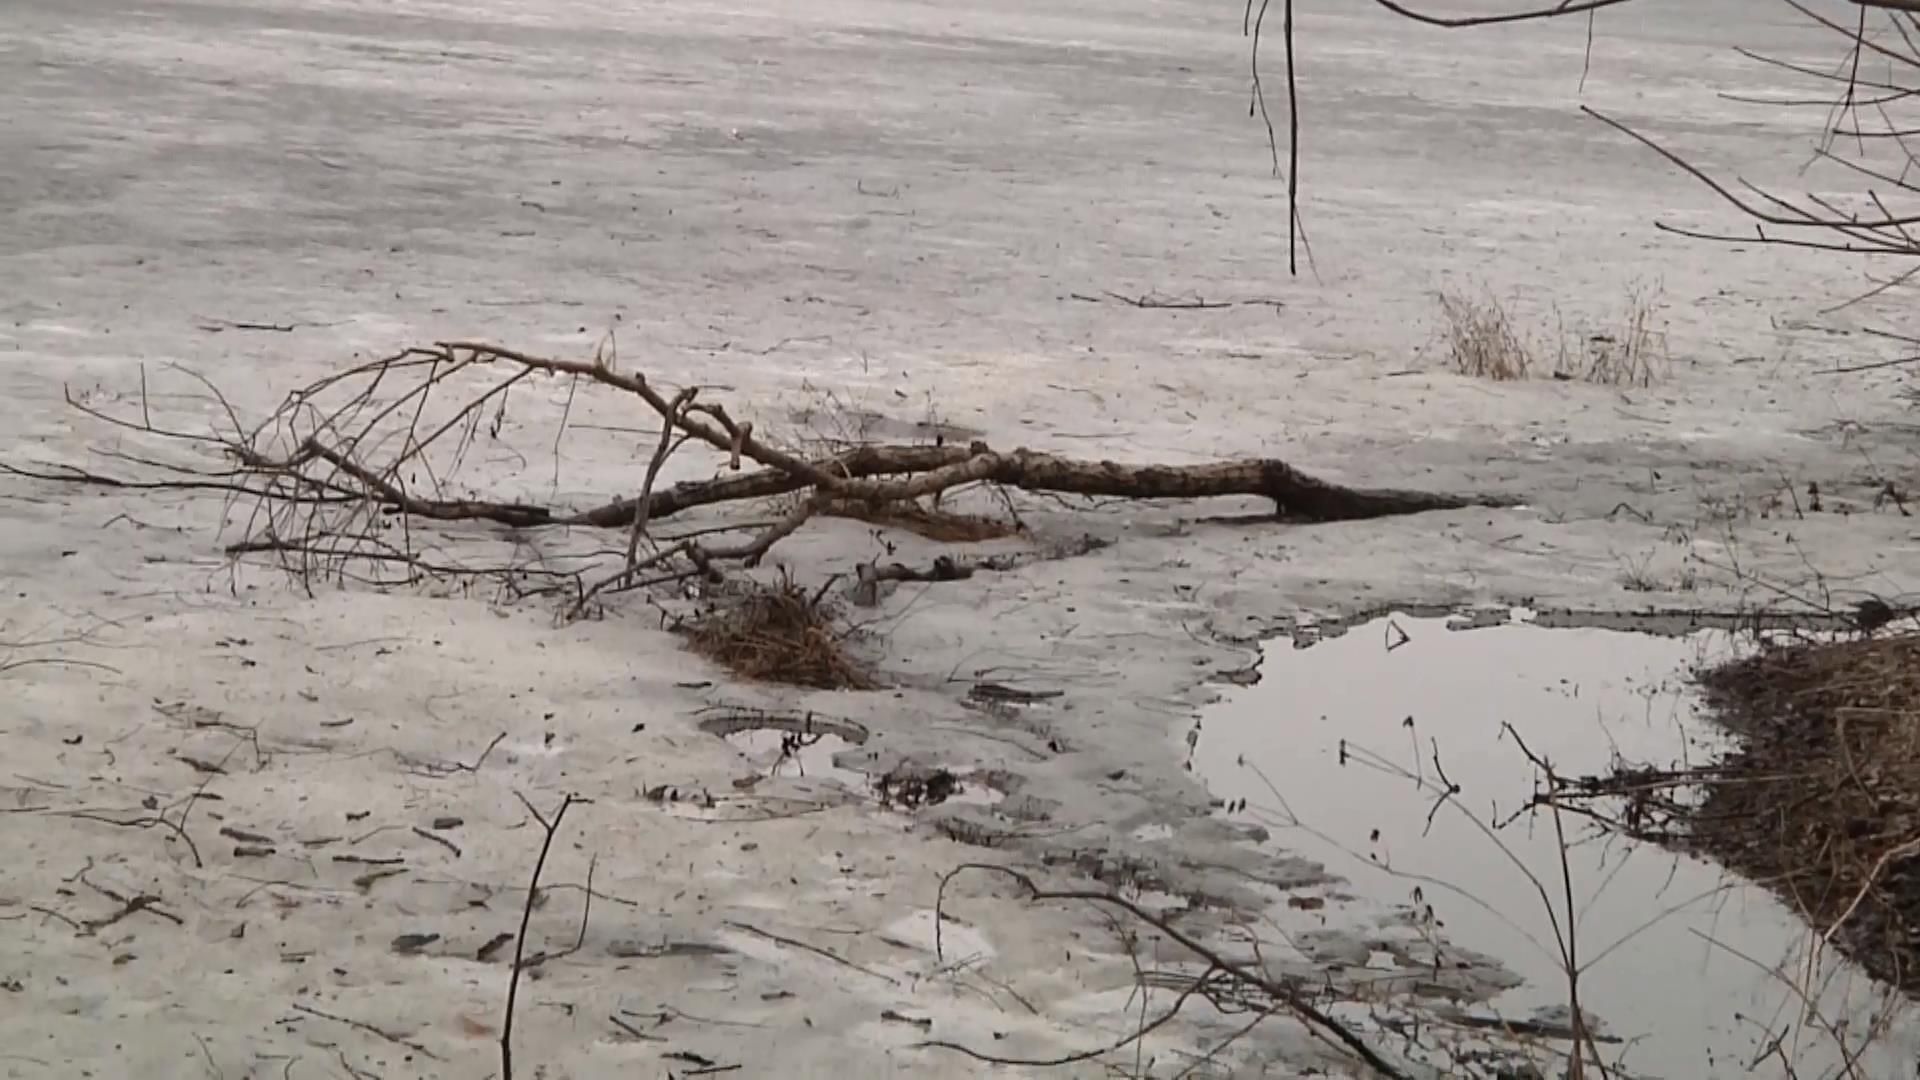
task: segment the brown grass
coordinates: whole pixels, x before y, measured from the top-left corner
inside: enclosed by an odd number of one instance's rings
[[[1438,298],[1444,322],[1443,333],[1451,364],[1455,371],[1465,376],[1503,381],[1527,378],[1533,364],[1533,349],[1516,329],[1503,304],[1491,295],[1478,299],[1443,291]]]
[[[691,650],[748,679],[825,689],[872,689],[878,682],[846,651],[846,633],[837,629],[831,606],[784,577],[772,586],[757,586],[741,597],[690,622],[685,626]]]
[[[1658,293],[1639,287],[1628,293],[1625,309],[1611,326],[1569,335],[1563,332],[1560,357],[1555,370],[1555,377],[1612,386],[1647,387],[1663,376],[1668,360],[1665,331],[1657,326]]]
[[[1666,335],[1657,323],[1659,292],[1638,287],[1628,292],[1623,312],[1601,325],[1570,328],[1563,322],[1553,334],[1532,335],[1521,330],[1503,302],[1489,293],[1476,298],[1455,292],[1442,292],[1438,298],[1442,319],[1442,337],[1451,367],[1461,375],[1498,381],[1526,379],[1541,368],[1537,358],[1550,353],[1553,362],[1550,374],[1554,379],[1612,386],[1645,387],[1659,380],[1667,364]]]
[[[1920,991],[1920,941],[1905,928],[1920,924],[1920,632],[1881,638],[1777,647],[1705,672],[1700,680],[1719,719],[1742,740],[1689,823],[1692,842],[1748,876],[1766,882],[1870,973],[1910,993]]]

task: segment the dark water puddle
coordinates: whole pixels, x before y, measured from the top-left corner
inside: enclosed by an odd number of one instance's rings
[[[1564,774],[1600,773],[1616,760],[1662,765],[1710,759],[1723,742],[1698,714],[1689,675],[1698,665],[1736,655],[1736,639],[1723,629],[1660,637],[1598,628],[1549,629],[1516,621],[1468,630],[1450,618],[1390,614],[1304,649],[1282,641],[1269,648],[1258,685],[1236,688],[1204,715],[1193,751],[1193,766],[1236,817],[1266,823],[1277,845],[1324,862],[1362,906],[1432,918],[1446,943],[1496,957],[1525,981],[1470,1013],[1528,1022],[1568,1014],[1560,943],[1568,935],[1560,843],[1547,813],[1513,816],[1534,793],[1535,773],[1504,724]],[[1710,862],[1601,832],[1583,818],[1564,817],[1582,1008],[1603,1024],[1605,1060],[1630,1075],[1692,1080],[1713,1077],[1914,1077],[1920,1057],[1920,1012],[1842,960],[1789,907]],[[1336,934],[1354,904],[1313,909]],[[1273,921],[1298,928],[1303,915],[1298,899]],[[1435,809],[1437,795],[1457,784],[1456,801]]]

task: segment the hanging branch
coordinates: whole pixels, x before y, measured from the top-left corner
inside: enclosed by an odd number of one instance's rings
[[[1703,230],[1655,222],[1663,232],[1715,242],[1764,245],[1903,259],[1920,259],[1920,150],[1907,141],[1920,133],[1920,119],[1911,112],[1920,95],[1920,22],[1920,0],[1856,0],[1859,18],[1849,25],[1816,11],[1799,0],[1782,0],[1789,8],[1844,42],[1847,54],[1835,70],[1827,71],[1745,50],[1745,57],[1833,86],[1832,94],[1769,104],[1818,106],[1830,112],[1816,159],[1846,170],[1866,183],[1854,209],[1821,194],[1785,195],[1744,180],[1721,181],[1683,154],[1614,117],[1583,106],[1588,115],[1647,148],[1719,197],[1752,223],[1752,232]],[[1911,282],[1920,271],[1917,263],[1895,273],[1829,311],[1870,300]],[[1920,356],[1850,365],[1837,371],[1862,371],[1920,362]],[[1867,54],[1888,63],[1879,78],[1863,78],[1859,61]],[[1878,9],[1895,34],[1883,37],[1868,20],[1868,11]],[[1920,344],[1909,334],[1871,329],[1875,335],[1909,344]],[[1854,154],[1844,156],[1833,143],[1835,137],[1853,139]],[[1876,125],[1865,120],[1868,109],[1879,117]]]
[[[1430,14],[1392,0],[1372,0],[1376,4],[1403,18],[1426,25],[1447,29],[1473,28],[1557,18],[1586,13],[1631,2],[1634,0],[1566,0],[1562,3],[1489,15],[1475,16],[1442,16]]]
[[[1298,273],[1298,251],[1304,250],[1311,265],[1312,251],[1307,241],[1300,205],[1300,112],[1296,60],[1295,0],[1282,0],[1282,31],[1285,57],[1288,116],[1286,181],[1288,201],[1288,255],[1290,276]],[[1583,15],[1588,15],[1588,56],[1590,61],[1592,38],[1592,17],[1601,9],[1628,3],[1634,0],[1565,0],[1557,4],[1483,16],[1443,16],[1430,14],[1394,0],[1372,0],[1375,4],[1402,18],[1425,25],[1445,29],[1466,29]],[[1260,63],[1260,49],[1265,19],[1272,0],[1261,0],[1256,11],[1252,0],[1247,0],[1242,33],[1251,39],[1251,99],[1248,115],[1260,117],[1265,127],[1276,176],[1280,173],[1278,136],[1267,107]],[[1890,0],[1900,4],[1908,0]]]

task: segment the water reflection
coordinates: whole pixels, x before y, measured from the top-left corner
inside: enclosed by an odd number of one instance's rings
[[[1495,1014],[1548,1033],[1570,1019],[1562,949],[1570,939],[1579,968],[1581,1008],[1604,1024],[1604,1059],[1637,1075],[1689,1080],[1712,1077],[1915,1076],[1920,1054],[1920,1019],[1829,950],[1794,913],[1763,890],[1708,862],[1605,834],[1576,816],[1564,818],[1564,849],[1550,814],[1515,814],[1534,792],[1535,773],[1505,725],[1564,773],[1597,773],[1616,760],[1652,764],[1699,762],[1713,754],[1718,736],[1695,712],[1687,676],[1696,664],[1732,655],[1734,640],[1718,630],[1675,639],[1597,629],[1546,629],[1516,623],[1467,631],[1443,619],[1394,615],[1303,650],[1281,641],[1269,649],[1258,685],[1235,689],[1203,718],[1192,764],[1237,817],[1256,819],[1273,828],[1275,843],[1325,862],[1360,902],[1432,919],[1444,941],[1497,957],[1525,980],[1468,1016]],[[1275,921],[1297,929],[1310,911],[1335,935],[1357,908],[1336,898],[1327,906],[1276,905]],[[1561,850],[1571,882],[1573,918],[1568,920]],[[1453,786],[1456,802],[1436,807],[1437,795]]]

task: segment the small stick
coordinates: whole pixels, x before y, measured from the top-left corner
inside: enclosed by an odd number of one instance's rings
[[[415,834],[445,847],[458,859],[463,854],[460,848],[449,840],[435,833],[416,826],[411,829]]]
[[[818,955],[835,963],[878,979],[895,986],[899,985],[898,981],[889,976],[858,964],[828,950],[799,940],[775,934],[744,923],[729,920],[724,925],[744,931],[774,942]]]
[[[291,1006],[296,1011],[337,1022],[374,1035],[420,1054],[432,1060],[443,1060],[422,1045],[365,1022],[327,1012],[299,1003],[295,1003]]]
[[[608,1018],[610,1022],[632,1037],[638,1040],[654,1042],[663,1042],[668,1041],[663,1038],[655,1036],[647,1035],[623,1020],[617,1015],[610,1014]]]
[[[123,907],[111,916],[99,919],[86,920],[84,924],[86,934],[91,934],[114,924],[138,912],[147,911],[173,922],[177,925],[183,925],[181,918],[156,906],[163,899],[157,895],[143,894],[122,901]]]
[[[527,931],[538,894],[540,878],[557,830],[569,808],[580,799],[572,794],[566,795],[551,819],[544,817],[524,797],[516,794],[545,832],[532,875],[516,941],[500,1044],[502,1080],[513,1080],[511,1037]]]

